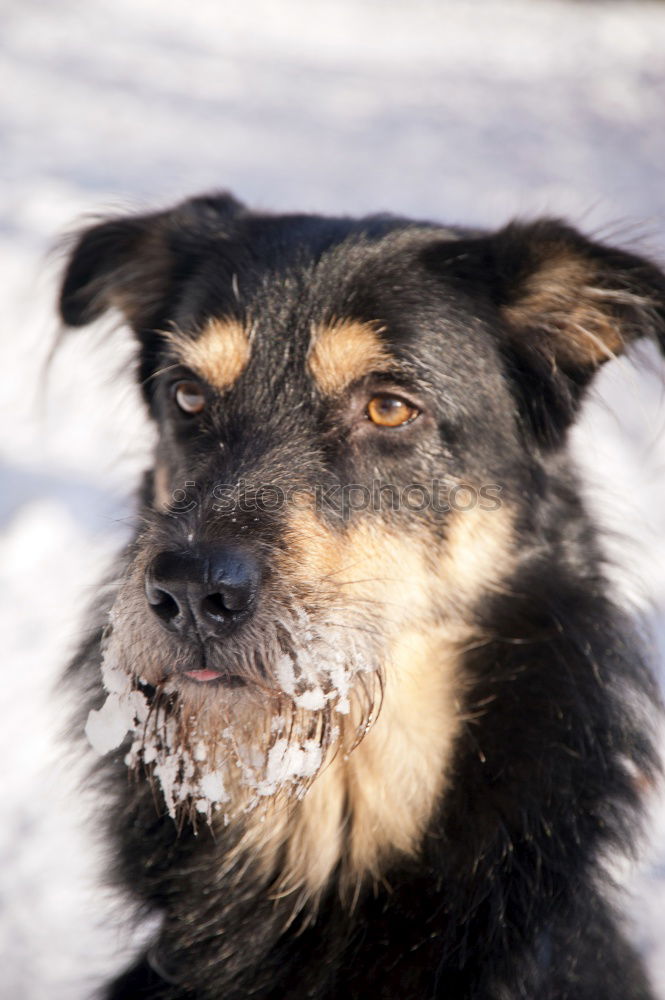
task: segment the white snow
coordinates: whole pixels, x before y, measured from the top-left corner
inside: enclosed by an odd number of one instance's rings
[[[275,668],[276,677],[282,690],[289,695],[295,694],[296,683],[293,659],[289,654],[285,653],[277,660]]]
[[[276,741],[269,751],[265,780],[258,785],[258,791],[260,795],[265,796],[273,795],[281,787],[298,779],[314,777],[322,762],[322,753],[320,745],[314,741],[307,741],[302,747],[295,745],[290,741],[283,738]]]
[[[517,213],[565,215],[585,228],[665,258],[665,59],[665,4],[627,0],[599,4],[558,0],[380,0],[253,0],[178,4],[170,0],[116,0],[115,5],[5,0],[0,34],[2,207],[0,211],[1,323],[5,363],[0,371],[3,419],[0,425],[0,585],[4,656],[1,741],[3,821],[0,825],[0,949],[3,959],[1,997],[13,1000],[82,1000],[139,945],[129,937],[122,907],[107,908],[101,887],[106,861],[81,824],[84,801],[76,789],[78,762],[62,756],[57,740],[67,715],[58,680],[61,665],[84,633],[78,613],[126,536],[131,493],[151,440],[131,378],[131,339],[105,325],[67,337],[45,384],[39,374],[54,332],[53,299],[58,258],[47,256],[55,238],[84,212],[166,203],[191,192],[223,187],[264,208],[343,212],[394,211],[452,222],[493,225]],[[574,441],[597,513],[611,529],[607,544],[624,598],[649,614],[661,658],[665,657],[665,410],[661,364],[647,351],[639,371],[623,360],[607,366]],[[654,810],[653,847],[646,863],[629,875],[634,932],[665,999],[665,804]],[[315,767],[315,753],[303,745],[273,761],[274,773],[299,782]],[[92,740],[102,749],[118,738],[124,712],[119,702],[89,724]],[[196,807],[205,813],[223,789],[212,771]],[[341,664],[328,680],[342,712],[348,675]],[[319,698],[314,677],[298,697]],[[298,680],[285,663],[282,686]],[[247,768],[260,767],[247,748]]]
[[[322,689],[318,686],[305,692],[295,698],[295,703],[301,708],[310,711],[315,711],[320,710],[325,707],[326,697]]]
[[[229,796],[225,789],[222,776],[217,771],[203,776],[200,783],[201,790],[205,799],[212,803],[216,803],[226,801]]]
[[[85,733],[92,747],[99,755],[103,755],[120,746],[128,732],[133,720],[128,718],[127,708],[118,695],[109,695],[104,704],[99,710],[92,710],[89,714],[85,729]]]

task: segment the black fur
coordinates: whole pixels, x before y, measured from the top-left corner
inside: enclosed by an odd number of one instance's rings
[[[180,480],[197,480],[198,512],[171,518],[154,510],[152,478],[147,476],[140,510],[158,544],[181,544],[186,528],[205,538],[230,538],[233,530],[201,500],[215,483],[253,475],[264,481],[336,484],[369,482],[375,473],[398,485],[442,479],[497,483],[516,516],[514,564],[500,587],[489,588],[466,615],[478,640],[463,653],[459,730],[446,792],[434,810],[417,856],[393,854],[378,882],[368,879],[352,902],[339,893],[334,872],[321,898],[292,916],[293,901],[276,899],[251,856],[222,872],[221,860],[238,840],[238,829],[170,819],[144,771],[128,781],[124,747],[104,757],[97,772],[113,803],[107,817],[116,877],[148,912],[164,916],[157,941],[105,994],[114,1000],[197,1000],[377,998],[409,1000],[648,1000],[653,994],[610,905],[602,863],[611,850],[631,851],[637,835],[641,789],[657,771],[648,711],[658,700],[629,621],[611,601],[596,540],[567,456],[566,435],[587,385],[606,355],[593,353],[608,327],[627,343],[640,336],[664,337],[665,279],[648,261],[591,242],[557,221],[511,225],[495,234],[455,231],[383,216],[361,220],[257,215],[222,194],[190,201],[168,213],[103,222],[83,233],[73,250],[62,288],[61,313],[67,325],[83,325],[111,306],[120,306],[139,339],[138,373],[150,411],[163,430],[157,454]],[[368,437],[349,429],[347,414],[318,397],[304,373],[311,326],[340,318],[376,322],[403,367],[389,382],[417,401],[427,418],[401,436]],[[199,432],[172,416],[163,374],[165,346],[160,330],[197,331],[208,316],[233,317],[256,325],[251,364]],[[100,641],[109,607],[98,611],[99,631],[71,667],[85,715],[104,700],[100,674]],[[382,516],[407,533],[415,520],[437,542],[447,537],[447,513],[398,511]],[[574,311],[587,296],[594,325],[591,351],[577,345]],[[267,519],[253,530],[266,546],[280,536],[279,518]],[[553,294],[550,266],[563,256],[573,263]],[[343,536],[349,519],[329,510],[322,515],[329,530]],[[144,537],[142,526],[119,568],[130,565]]]

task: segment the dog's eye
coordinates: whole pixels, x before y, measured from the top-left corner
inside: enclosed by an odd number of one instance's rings
[[[399,427],[412,421],[418,416],[420,411],[415,407],[399,397],[384,394],[374,396],[369,402],[366,411],[369,419],[377,426],[389,428]]]
[[[180,380],[173,385],[173,397],[177,405],[183,412],[189,415],[195,415],[201,413],[204,409],[207,403],[206,396],[201,386],[191,380]]]

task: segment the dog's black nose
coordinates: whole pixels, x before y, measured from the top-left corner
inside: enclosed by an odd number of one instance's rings
[[[250,553],[243,549],[228,547],[207,547],[194,553],[162,552],[153,559],[145,574],[145,592],[149,605],[165,627],[182,635],[194,628],[203,638],[218,634],[248,616],[255,602],[260,579],[259,565]]]

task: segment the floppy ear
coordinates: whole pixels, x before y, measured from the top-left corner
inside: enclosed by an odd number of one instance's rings
[[[109,219],[87,229],[80,234],[68,261],[60,293],[60,313],[66,325],[77,327],[92,322],[110,308],[118,308],[132,326],[140,327],[158,298],[169,275],[171,263],[168,247],[166,217],[162,215],[150,215],[141,217]]]
[[[497,278],[497,302],[506,323],[509,339],[517,350],[536,352],[583,386],[602,363],[621,353],[630,343],[644,336],[656,337],[663,344],[665,329],[665,275],[646,259],[588,240],[572,228],[555,221],[543,221],[529,225],[512,224],[497,233],[493,239]]]
[[[90,323],[110,308],[117,308],[137,333],[157,322],[174,287],[178,286],[199,257],[205,244],[225,235],[225,223],[243,207],[229,194],[219,194],[192,199],[166,212],[107,219],[82,231],[79,235],[70,253],[61,288],[59,304],[61,316],[67,325],[77,327]]]
[[[554,442],[575,416],[585,388],[603,363],[622,353],[629,344],[642,337],[654,338],[665,350],[665,275],[654,265],[641,257],[593,242],[558,220],[544,220],[532,223],[513,223],[489,236],[448,243],[444,252],[450,257],[445,271],[467,286],[470,280],[485,287],[493,306],[491,322],[521,409],[542,439]]]

